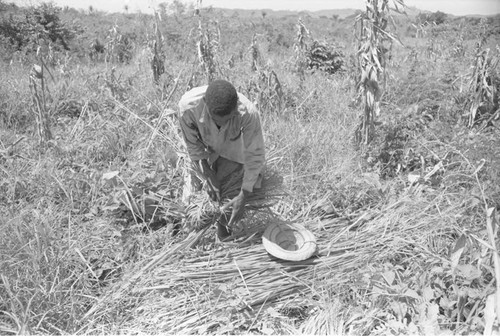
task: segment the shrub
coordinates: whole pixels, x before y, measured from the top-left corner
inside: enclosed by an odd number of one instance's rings
[[[341,51],[336,51],[330,46],[326,44],[323,44],[315,40],[308,49],[306,53],[307,63],[308,68],[313,69],[318,69],[324,71],[328,73],[333,74],[340,70],[344,63],[344,56]]]
[[[38,47],[48,42],[53,50],[70,50],[69,43],[77,34],[81,32],[80,28],[76,26],[69,26],[61,21],[60,14],[61,8],[49,3],[43,3],[35,7],[30,7],[23,11],[23,16],[19,15],[15,16],[14,13],[6,11],[7,15],[0,16],[0,37],[8,41],[11,46],[17,50],[24,50],[30,52],[36,51]]]
[[[426,24],[432,24],[439,25],[445,23],[447,19],[447,15],[443,12],[437,11],[438,12],[430,13],[422,13],[418,14],[417,19],[419,23]]]

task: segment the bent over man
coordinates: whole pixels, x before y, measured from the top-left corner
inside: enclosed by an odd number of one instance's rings
[[[265,152],[263,136],[259,112],[249,99],[237,91],[232,84],[224,80],[214,80],[207,86],[194,88],[184,94],[179,102],[180,114],[180,125],[190,158],[207,183],[212,200],[222,202],[221,197],[231,199],[223,208],[232,207],[232,212],[229,222],[229,226],[241,219],[246,201],[255,188],[259,188],[262,181],[262,171],[265,160]],[[223,223],[218,223],[219,238],[230,234]]]

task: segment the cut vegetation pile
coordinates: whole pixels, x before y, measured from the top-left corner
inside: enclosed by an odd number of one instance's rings
[[[386,331],[436,333],[443,323],[454,324],[461,333],[476,327],[460,321],[463,314],[480,321],[479,306],[486,304],[478,292],[493,293],[491,254],[487,253],[475,260],[458,261],[464,250],[479,251],[488,247],[488,238],[481,206],[474,197],[438,191],[417,182],[407,186],[397,201],[389,200],[373,209],[361,209],[349,218],[296,218],[316,235],[319,249],[316,256],[303,262],[281,261],[267,254],[261,243],[261,236],[266,224],[279,219],[271,215],[258,214],[246,234],[229,243],[215,243],[208,227],[164,247],[155,256],[142,262],[124,275],[124,281],[112,287],[85,316],[85,331],[168,333],[185,334],[269,332],[273,333],[335,333],[351,329],[355,334],[372,333],[374,329],[384,335]],[[447,323],[439,315],[439,310],[455,300],[463,300],[462,310],[447,312]],[[110,330],[108,321],[121,312],[127,312],[127,317]],[[461,296],[454,296],[455,285],[460,289]],[[345,309],[341,302],[349,302],[350,309]],[[469,223],[464,225],[465,217]]]

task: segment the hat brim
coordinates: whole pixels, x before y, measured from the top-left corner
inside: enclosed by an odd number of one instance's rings
[[[264,247],[268,253],[279,259],[291,261],[300,261],[308,259],[316,252],[317,246],[316,239],[314,235],[302,225],[295,223],[273,223],[268,225],[263,235],[262,239]]]

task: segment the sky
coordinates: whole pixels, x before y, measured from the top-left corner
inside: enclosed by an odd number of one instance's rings
[[[364,9],[365,0],[202,0],[203,7],[211,6],[215,7],[248,9],[298,10],[311,10],[352,8],[357,9]],[[416,7],[422,10],[439,11],[455,15],[469,15],[476,14],[487,15],[500,13],[500,0],[404,0],[405,4],[409,6]],[[173,0],[52,0],[57,6],[66,6],[83,9],[88,9],[90,5],[97,10],[113,12],[116,11],[123,11],[124,7],[128,6],[130,12],[140,11],[144,13],[151,13],[153,8],[157,8],[158,4],[162,2],[170,3]],[[45,0],[3,0],[8,3],[13,2],[19,5],[36,4]],[[196,1],[190,0],[181,0],[181,2],[188,3],[196,3]]]

